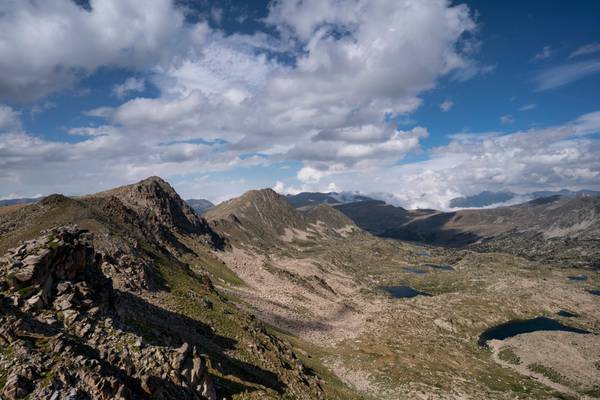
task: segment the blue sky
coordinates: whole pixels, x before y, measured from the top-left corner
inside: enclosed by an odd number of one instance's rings
[[[523,2],[382,0],[378,2],[322,0],[288,1],[149,1],[142,10],[134,0],[79,1],[51,0],[46,2],[10,1],[0,3],[0,78],[0,198],[33,196],[59,192],[75,195],[93,192],[158,174],[170,181],[184,197],[204,197],[217,202],[253,188],[272,187],[283,193],[311,190],[361,191],[407,207],[446,208],[451,198],[485,190],[600,189],[600,100],[600,5],[596,2]]]

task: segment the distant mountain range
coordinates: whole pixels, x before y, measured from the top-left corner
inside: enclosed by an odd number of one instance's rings
[[[359,227],[377,236],[444,246],[477,248],[482,251],[502,251],[534,259],[540,259],[575,265],[579,263],[598,266],[600,243],[600,192],[585,190],[576,192],[564,190],[556,192],[534,192],[527,195],[531,200],[508,206],[484,208],[488,204],[508,203],[512,200],[517,201],[525,196],[509,192],[484,192],[474,196],[457,199],[454,204],[473,208],[448,212],[429,210],[409,210],[363,196],[356,196],[357,201],[341,202],[329,193],[303,193],[286,197],[290,203],[300,209],[306,210],[318,203],[327,203],[344,214]]]
[[[295,208],[299,208],[321,204],[343,204],[356,202],[373,200],[372,198],[353,192],[340,192],[342,193],[334,192],[325,193],[315,192],[303,192],[295,195],[287,195],[286,198],[289,203]]]
[[[209,200],[203,199],[187,199],[186,201],[190,207],[200,214],[214,207],[215,205],[211,202]]]
[[[573,191],[564,189],[559,191],[539,191],[522,194],[518,194],[513,192],[507,191],[494,192],[490,191],[485,191],[471,196],[459,197],[450,200],[449,206],[454,209],[469,208],[478,208],[503,205],[503,203],[510,203],[514,204],[523,203],[527,201],[557,195],[564,197],[574,197],[580,195],[600,196],[600,191],[585,190]]]
[[[0,200],[0,206],[16,205],[23,204],[30,204],[34,203],[43,199],[43,197],[38,197],[36,198],[20,198],[10,199]]]

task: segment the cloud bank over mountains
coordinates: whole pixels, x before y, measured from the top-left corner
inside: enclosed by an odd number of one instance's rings
[[[55,191],[77,194],[157,174],[178,179],[177,187],[191,192],[207,186],[196,174],[281,163],[299,163],[296,186],[317,191],[332,185],[349,190],[392,193],[399,205],[440,207],[451,198],[482,187],[522,188],[598,185],[598,143],[591,137],[600,127],[599,113],[586,114],[566,125],[504,133],[454,135],[448,144],[432,150],[427,160],[408,163],[402,160],[409,154],[422,152],[421,142],[431,134],[425,125],[401,130],[395,121],[416,111],[423,103],[423,93],[436,87],[442,78],[464,80],[490,69],[477,61],[477,22],[469,7],[438,0],[335,1],[331,0],[280,1],[271,4],[264,22],[273,33],[228,34],[204,21],[187,23],[185,11],[167,0],[146,1],[143,8],[134,0],[91,1],[89,10],[67,0],[50,0],[42,2],[3,2],[0,9],[0,102],[11,103],[0,107],[0,184],[9,193],[27,194]],[[79,81],[102,68],[123,68],[131,71],[131,77],[111,89],[121,104],[86,111],[99,122],[68,130],[69,140],[49,139],[24,130],[18,106],[42,99],[53,93],[76,88]],[[563,84],[564,80],[540,75],[537,85],[541,91]],[[141,95],[148,84],[158,88],[159,96],[147,97]],[[446,113],[454,104],[447,100],[440,106]],[[569,71],[571,79],[587,72]],[[217,198],[226,194],[218,191],[207,195]]]

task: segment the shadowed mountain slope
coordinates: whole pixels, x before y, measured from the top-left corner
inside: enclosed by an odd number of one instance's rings
[[[379,236],[453,247],[472,246],[484,251],[503,251],[532,258],[564,262],[568,259],[570,264],[588,264],[599,266],[596,256],[600,250],[600,198],[593,196],[562,197],[558,195],[534,200],[518,205],[488,209],[473,209],[450,212],[441,212],[430,210],[407,210],[377,201],[352,203],[334,206],[362,228]]]
[[[57,388],[78,389],[84,397],[99,398],[96,388],[119,384],[133,394],[130,398],[216,398],[201,387],[210,384],[218,399],[244,394],[243,398],[288,398],[309,399],[324,397],[317,381],[294,355],[291,345],[268,333],[262,324],[222,296],[212,285],[211,277],[225,278],[236,284],[244,284],[212,254],[225,245],[224,240],[178,196],[169,184],[159,178],[153,177],[134,184],[78,198],[52,195],[35,204],[15,207],[0,213],[0,254],[4,254],[0,275],[2,290],[7,290],[0,312],[3,327],[51,315],[59,321],[35,328],[50,335],[63,333],[81,365],[69,366],[72,375],[62,377],[63,360],[55,354],[52,346],[43,346],[30,353],[21,350],[36,345],[29,336],[12,336],[4,343],[0,332],[0,344],[3,354],[15,354],[9,360],[2,357],[0,378],[9,378],[11,393],[39,394],[48,378]],[[111,286],[97,290],[109,293],[117,307],[91,317],[88,310],[98,306],[94,296],[82,298],[80,286],[95,285],[79,272],[64,273],[72,264],[71,259],[76,260],[77,269],[96,268],[95,274],[110,276]],[[184,382],[174,374],[171,383],[161,381],[162,371],[159,352],[173,358],[173,363],[189,382],[190,392],[167,386]],[[84,242],[91,259],[85,262],[71,251]],[[93,365],[103,366],[91,378],[85,372]],[[158,366],[150,368],[143,370],[144,359],[156,361]],[[22,371],[32,364],[39,365],[31,374],[23,376]],[[119,347],[129,362],[111,355]],[[54,312],[57,303],[69,311]],[[109,352],[99,348],[102,336]],[[197,365],[202,374],[192,372],[191,364]],[[73,294],[62,287],[74,287]],[[13,276],[23,277],[16,282]]]
[[[203,199],[187,199],[186,201],[189,206],[193,209],[199,214],[201,214],[207,210],[214,207],[215,205],[211,202],[209,200]]]
[[[207,211],[204,215],[211,223],[212,227],[221,234],[237,242],[251,243],[263,247],[272,245],[282,241],[327,235],[340,236],[342,230],[358,229],[350,219],[330,206],[324,204],[301,211],[296,209],[282,196],[270,189],[250,191],[241,196],[222,203]]]

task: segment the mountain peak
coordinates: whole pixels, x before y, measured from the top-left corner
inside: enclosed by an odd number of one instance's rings
[[[257,190],[250,190],[239,197],[228,200],[207,211],[205,215],[209,219],[214,220],[227,218],[232,216],[241,217],[252,214],[256,214],[255,217],[266,219],[273,215],[286,216],[288,221],[295,221],[296,210],[289,204],[285,198],[269,188]],[[265,213],[269,213],[268,217]]]
[[[277,201],[285,198],[270,188],[261,189],[251,190],[243,194],[240,198],[251,200],[273,200]]]
[[[116,197],[126,206],[134,211],[151,226],[163,226],[176,229],[186,233],[209,234],[212,238],[213,243],[220,242],[210,228],[206,220],[198,215],[178,194],[169,183],[157,176],[152,176],[136,183],[116,188],[89,196],[95,198]]]
[[[218,205],[204,214],[216,230],[223,233],[236,240],[251,243],[271,245],[275,243],[280,243],[290,236],[302,232],[307,235],[340,235],[335,230],[355,225],[351,221],[338,211],[327,205],[316,205],[305,212],[299,210],[293,207],[284,196],[280,195],[271,189],[262,189],[260,190],[252,190],[237,198],[232,199]]]

